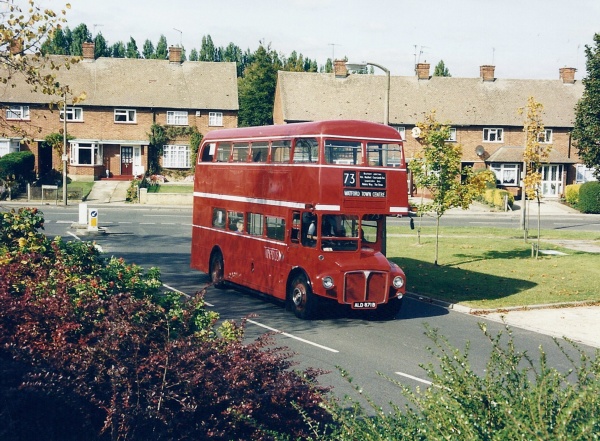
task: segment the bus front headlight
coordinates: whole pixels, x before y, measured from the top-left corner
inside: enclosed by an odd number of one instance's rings
[[[331,276],[327,276],[322,279],[322,281],[323,287],[328,290],[334,287],[334,281],[332,277]]]
[[[393,284],[394,288],[399,289],[403,287],[404,283],[403,277],[397,276],[393,279]]]

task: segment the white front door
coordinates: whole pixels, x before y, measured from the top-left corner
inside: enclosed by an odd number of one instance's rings
[[[541,167],[542,177],[542,197],[559,197],[563,192],[563,164],[552,164],[550,165],[545,165]]]

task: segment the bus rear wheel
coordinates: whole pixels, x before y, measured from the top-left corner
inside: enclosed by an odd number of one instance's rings
[[[308,320],[314,318],[318,308],[318,298],[314,295],[305,275],[300,273],[299,275],[295,276],[290,285],[288,295],[288,302],[292,310],[296,316],[301,319]]]
[[[210,281],[215,287],[220,289],[224,287],[224,264],[222,254],[219,252],[215,252],[211,257],[209,267]]]

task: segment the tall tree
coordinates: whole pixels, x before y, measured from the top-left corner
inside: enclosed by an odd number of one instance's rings
[[[111,53],[110,54],[110,49],[107,41],[103,36],[100,31],[94,38],[95,47],[94,51],[95,58],[104,57],[110,57]]]
[[[68,85],[56,81],[56,71],[62,68],[68,68],[70,64],[77,62],[74,58],[60,63],[50,62],[42,51],[42,42],[52,38],[65,21],[66,10],[55,12],[49,9],[41,9],[33,0],[29,0],[26,7],[22,7],[16,2],[2,2],[0,30],[0,84],[10,84],[16,76],[24,77],[32,92],[41,92],[51,97],[49,101],[53,102],[52,95],[58,101],[63,94],[71,92]],[[5,120],[6,113],[3,109],[6,104],[0,102],[0,136],[31,136],[21,128]],[[67,3],[66,8],[71,8]]]
[[[586,45],[586,66],[587,76],[583,79],[584,89],[583,95],[576,106],[575,113],[575,122],[572,134],[575,145],[579,156],[586,166],[595,169],[594,175],[600,182],[600,33],[594,35],[594,46]]]
[[[254,55],[254,61],[246,67],[243,77],[238,79],[238,83],[240,108],[239,113],[239,126],[252,126],[272,124],[273,120],[272,116],[277,74],[277,71],[280,66],[274,60],[276,56],[270,47],[266,47],[261,43]]]
[[[143,57],[146,59],[150,59],[155,58],[155,50],[154,46],[150,40],[146,39],[143,46],[142,53]]]
[[[486,183],[495,181],[493,173],[488,170],[475,173],[471,167],[461,168],[462,147],[457,143],[446,142],[450,137],[450,126],[440,123],[436,120],[435,111],[425,117],[425,121],[417,123],[420,133],[418,140],[422,144],[422,149],[410,163],[409,167],[417,188],[426,189],[432,201],[418,205],[419,213],[433,212],[436,218],[435,265],[438,265],[439,235],[440,219],[449,208],[459,207],[465,210],[485,189]]]
[[[111,57],[116,58],[125,58],[126,52],[125,46],[123,42],[122,41],[118,41],[112,45],[110,50],[111,52]]]
[[[132,37],[130,37],[130,41],[127,43],[126,50],[125,54],[126,58],[132,58],[136,59],[140,58],[140,53],[137,47],[136,40]]]
[[[525,118],[523,130],[525,134],[525,145],[523,159],[526,169],[523,181],[527,198],[531,200],[536,199],[538,206],[538,224],[537,245],[535,255],[536,259],[538,257],[540,241],[541,227],[540,209],[542,194],[541,188],[542,180],[541,166],[545,163],[547,163],[552,146],[549,144],[541,144],[540,139],[545,135],[545,130],[542,118],[543,105],[535,101],[534,97],[529,97],[527,105],[525,109],[519,109],[519,113],[525,113]],[[527,226],[525,229],[525,239],[527,239]]]
[[[244,55],[240,47],[230,42],[227,47],[223,49],[221,61],[230,62],[237,62],[237,76],[241,77],[244,71],[245,67],[245,62]]]
[[[450,75],[448,68],[445,65],[443,60],[440,60],[438,64],[435,67],[434,71],[433,76],[436,76],[451,77],[451,73]]]
[[[201,48],[199,54],[199,61],[206,61],[210,62],[215,61],[215,48],[214,44],[210,35],[202,36]]]
[[[155,58],[163,60],[168,59],[168,47],[166,37],[163,35],[161,35],[157,44],[155,54]]]
[[[190,51],[189,61],[198,61],[199,59],[198,51],[194,48]]]
[[[78,26],[72,31],[72,39],[70,47],[70,54],[76,56],[82,56],[83,53],[82,48],[82,44],[85,42],[89,42],[93,41],[91,33],[88,29],[86,25],[82,23]]]
[[[62,28],[56,28],[50,37],[45,41],[41,47],[42,54],[47,55],[69,55],[71,43],[70,39],[67,39],[67,35]],[[69,31],[69,36],[71,35]]]

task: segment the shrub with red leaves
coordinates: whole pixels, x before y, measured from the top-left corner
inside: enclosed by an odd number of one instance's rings
[[[105,260],[90,243],[51,241],[26,234],[6,242],[0,256],[0,416],[5,423],[0,429],[0,438],[8,441],[24,439],[64,440],[77,439],[119,439],[142,440],[176,439],[271,440],[276,433],[289,435],[293,439],[307,437],[309,428],[304,417],[325,423],[330,419],[321,405],[326,389],[317,384],[318,370],[294,371],[292,357],[286,348],[274,347],[272,339],[265,336],[250,344],[242,343],[244,323],[216,327],[218,315],[205,309],[202,293],[183,301],[176,293],[161,292],[158,270],[146,271],[117,259]],[[4,228],[9,230],[10,217],[3,213]],[[20,220],[32,214],[20,213]]]

